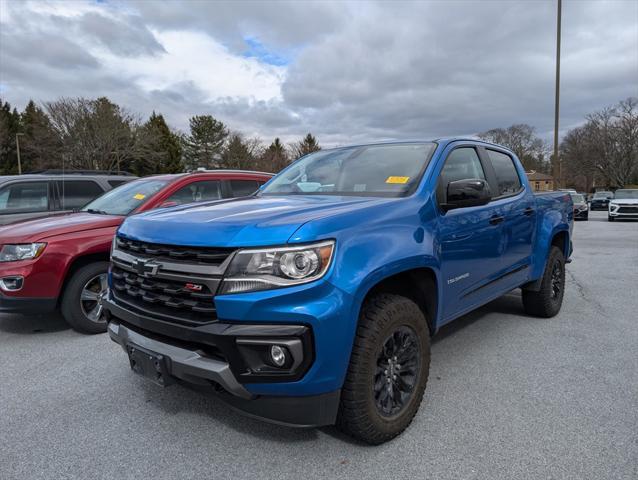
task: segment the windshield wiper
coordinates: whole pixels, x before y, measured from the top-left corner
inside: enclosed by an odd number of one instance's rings
[[[92,214],[109,215],[109,213],[103,210],[88,208],[90,209],[85,210],[85,212]]]

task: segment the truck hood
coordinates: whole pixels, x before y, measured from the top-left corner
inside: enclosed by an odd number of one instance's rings
[[[126,219],[118,231],[119,235],[151,243],[196,246],[238,247],[285,244],[296,230],[313,219],[355,211],[373,205],[384,203],[395,199],[342,196],[314,196],[294,195],[277,197],[254,197],[230,200],[158,210],[132,216]]]
[[[123,217],[119,216],[91,214],[83,212],[62,214],[15,223],[0,227],[0,244],[34,242],[58,235],[108,227],[116,227],[123,221]]]

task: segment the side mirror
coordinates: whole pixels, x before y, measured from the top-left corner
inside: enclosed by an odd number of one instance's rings
[[[464,179],[448,183],[447,188],[447,196],[446,203],[440,206],[446,211],[457,208],[477,206],[488,204],[492,197],[489,185],[484,179]]]

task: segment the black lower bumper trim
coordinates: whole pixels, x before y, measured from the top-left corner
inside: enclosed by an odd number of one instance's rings
[[[5,313],[36,314],[48,313],[54,310],[57,304],[57,298],[36,298],[28,297],[24,298],[10,297],[0,293],[0,312]]]
[[[261,396],[250,400],[236,397],[224,392],[216,394],[222,401],[235,410],[250,417],[276,424],[287,426],[304,428],[335,425],[340,401],[340,389],[332,392],[311,396],[295,397]]]

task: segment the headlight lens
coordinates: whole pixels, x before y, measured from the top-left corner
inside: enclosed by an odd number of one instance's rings
[[[264,290],[302,284],[319,279],[325,274],[330,264],[334,249],[334,241],[326,241],[309,245],[266,249],[240,250],[233,259],[228,269],[219,294],[241,293]]]
[[[29,244],[25,244],[3,245],[0,251],[0,262],[6,262],[31,259],[39,257],[47,244],[45,243],[33,243]]]

